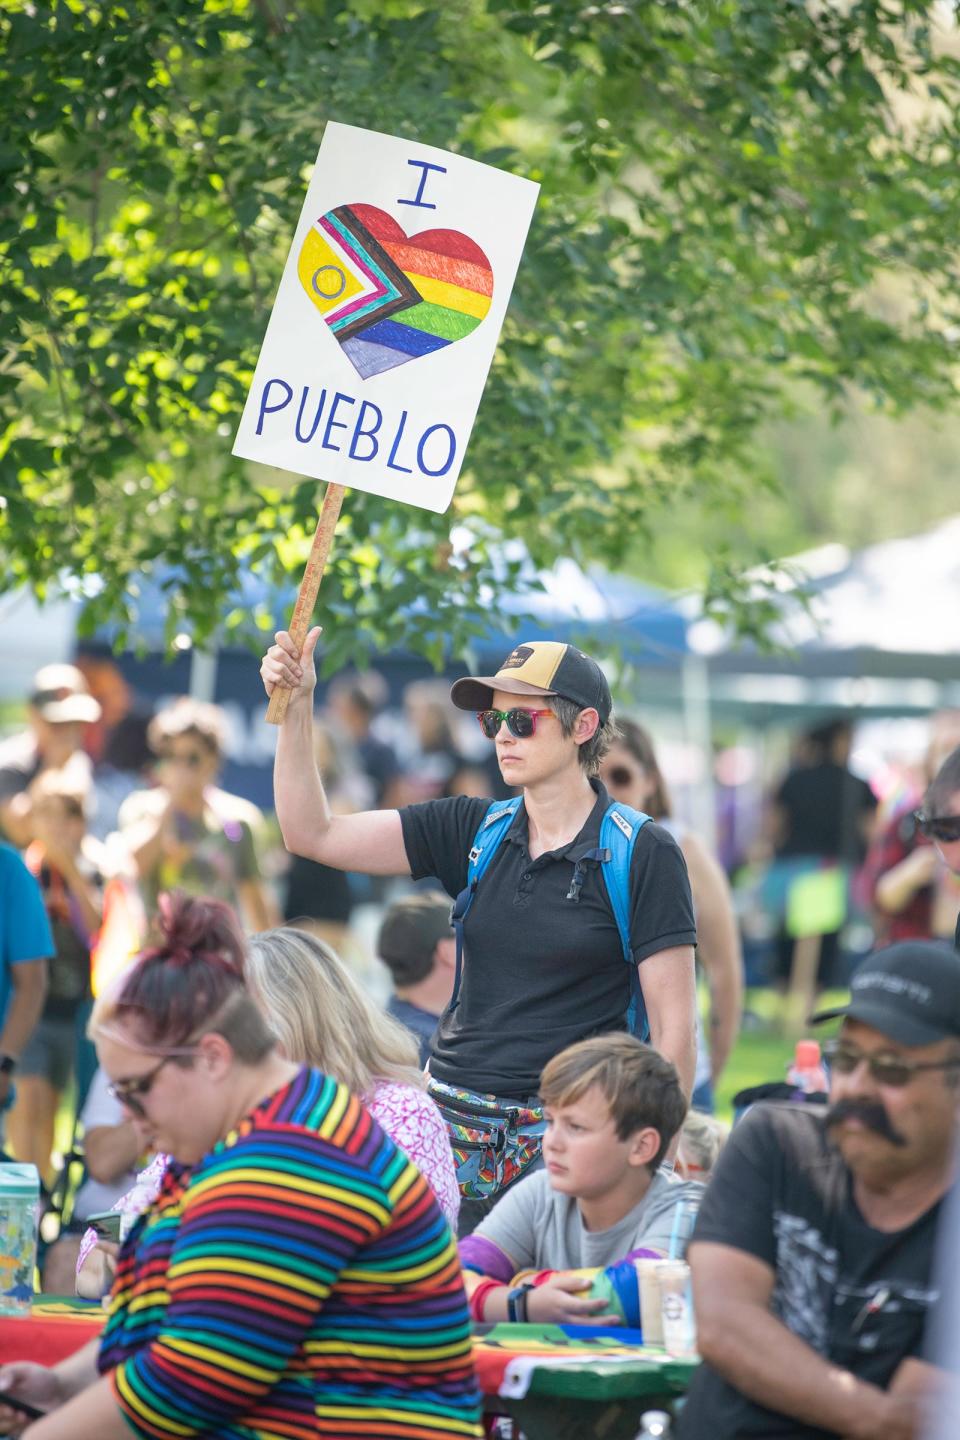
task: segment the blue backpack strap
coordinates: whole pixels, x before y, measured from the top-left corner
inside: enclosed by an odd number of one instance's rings
[[[468,857],[467,883],[454,902],[451,918],[456,940],[456,962],[455,975],[449,1010],[456,1005],[460,986],[463,952],[463,923],[472,904],[477,886],[516,815],[523,798],[517,795],[507,801],[492,801],[474,837]]]
[[[601,822],[600,848],[604,853],[601,870],[620,937],[625,960],[630,967],[630,1001],[627,1013],[628,1030],[642,1040],[649,1036],[649,1027],[637,967],[634,963],[630,938],[630,873],[633,853],[639,831],[652,817],[618,802],[611,802]]]

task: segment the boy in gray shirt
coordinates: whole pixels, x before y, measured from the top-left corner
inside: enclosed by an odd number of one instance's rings
[[[627,1033],[601,1035],[569,1047],[549,1062],[542,1074],[541,1090],[548,1126],[543,1146],[545,1168],[510,1187],[473,1234],[460,1241],[460,1253],[474,1320],[494,1321],[510,1318],[540,1322],[599,1323],[606,1300],[585,1298],[583,1277],[556,1274],[538,1285],[511,1286],[512,1277],[520,1270],[565,1270],[612,1265],[637,1251],[667,1253],[679,1203],[695,1211],[704,1186],[665,1175],[658,1168],[683,1120],[687,1104],[673,1064]]]

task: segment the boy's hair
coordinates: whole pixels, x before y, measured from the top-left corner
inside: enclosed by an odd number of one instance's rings
[[[563,1050],[549,1062],[542,1072],[540,1093],[545,1105],[559,1106],[574,1104],[595,1084],[608,1102],[618,1138],[623,1141],[639,1130],[650,1127],[658,1132],[661,1144],[648,1166],[654,1174],[683,1122],[688,1107],[675,1067],[655,1050],[627,1033],[611,1033],[581,1041]]]
[[[449,897],[435,892],[425,892],[402,897],[391,905],[383,920],[377,942],[377,954],[390,971],[395,984],[404,987],[418,983],[432,974],[436,948],[439,942],[454,935]]]

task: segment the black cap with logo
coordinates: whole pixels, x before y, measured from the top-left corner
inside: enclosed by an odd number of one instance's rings
[[[910,940],[874,952],[859,963],[851,979],[851,996],[849,1004],[816,1013],[809,1018],[813,1024],[844,1016],[863,1023],[905,1046],[924,1046],[948,1038],[960,1038],[960,955],[948,944],[937,941]]]

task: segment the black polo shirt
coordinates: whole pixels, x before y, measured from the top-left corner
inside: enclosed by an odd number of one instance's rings
[[[530,860],[527,816],[523,803],[480,882],[464,926],[465,958],[458,1002],[441,1017],[430,1073],[445,1083],[511,1098],[536,1094],[543,1066],[564,1047],[593,1035],[625,1029],[631,977],[599,864],[587,861],[578,901],[567,899],[575,863],[598,846],[601,821],[610,801],[603,785],[593,779],[597,802],[578,836],[566,846]],[[695,944],[693,907],[684,859],[678,845],[664,829],[649,821],[637,835],[630,877],[632,952],[636,963],[667,948]],[[453,898],[466,884],[469,849],[491,802],[467,796],[409,805],[400,811],[406,852],[414,878],[436,877]]]

